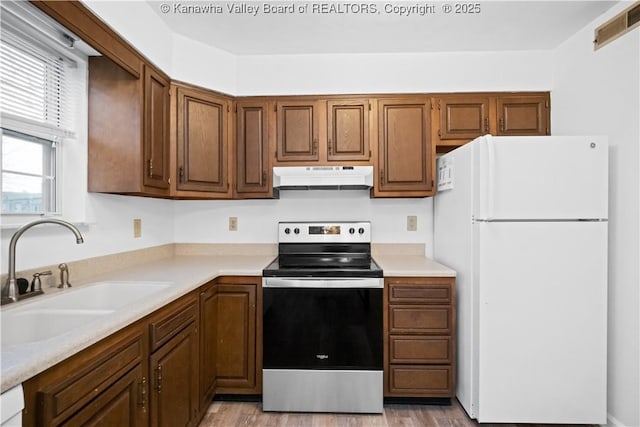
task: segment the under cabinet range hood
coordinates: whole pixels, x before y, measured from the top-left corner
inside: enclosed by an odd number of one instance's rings
[[[273,185],[274,189],[285,190],[332,189],[370,189],[373,185],[373,166],[289,166],[287,167],[273,167]]]

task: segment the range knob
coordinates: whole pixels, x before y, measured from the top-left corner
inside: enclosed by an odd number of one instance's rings
[[[349,229],[349,233],[353,235],[355,233],[355,229],[353,227]]]
[[[359,228],[358,232],[360,233],[358,234],[362,234],[360,235],[364,234],[365,231],[364,228],[360,227],[362,228]]]
[[[290,234],[291,231],[289,227],[288,227],[284,229],[285,234],[288,234],[286,235]]]
[[[296,227],[294,230],[294,232],[297,236],[300,232],[300,229]]]

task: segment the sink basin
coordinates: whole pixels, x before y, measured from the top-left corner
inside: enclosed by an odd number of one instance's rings
[[[69,289],[47,297],[37,297],[22,306],[1,312],[1,340],[2,346],[30,343],[46,340],[68,333],[80,327],[114,313],[121,308],[141,301],[168,288],[171,283],[163,282],[132,282],[114,281],[112,282],[100,282],[82,287]]]
[[[66,333],[82,325],[86,324],[114,312],[109,310],[68,310],[46,309],[29,309],[27,310],[16,310],[2,315],[1,336],[2,345],[9,345],[20,344],[44,340]]]
[[[169,287],[169,283],[163,282],[100,282],[84,287],[70,290],[62,292],[54,298],[41,302],[46,303],[46,308],[73,309],[85,309],[114,310],[125,306],[155,294]]]

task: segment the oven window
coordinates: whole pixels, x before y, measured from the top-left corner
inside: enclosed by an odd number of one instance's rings
[[[382,369],[383,348],[382,335],[382,289],[356,289],[263,288],[263,367],[269,369],[340,369],[369,370]]]

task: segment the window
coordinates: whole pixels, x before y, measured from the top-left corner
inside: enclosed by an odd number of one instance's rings
[[[17,213],[44,214],[56,211],[56,143],[52,141],[2,129],[2,213]]]
[[[2,1],[1,8],[3,23],[0,29],[0,89],[2,177],[2,214],[4,223],[6,215],[48,215],[62,213],[64,207],[62,201],[63,186],[66,180],[61,179],[63,158],[68,157],[64,151],[72,147],[84,133],[78,130],[83,120],[79,119],[83,106],[86,112],[86,75],[86,55],[73,48],[75,41],[74,37],[43,13],[24,1]]]

